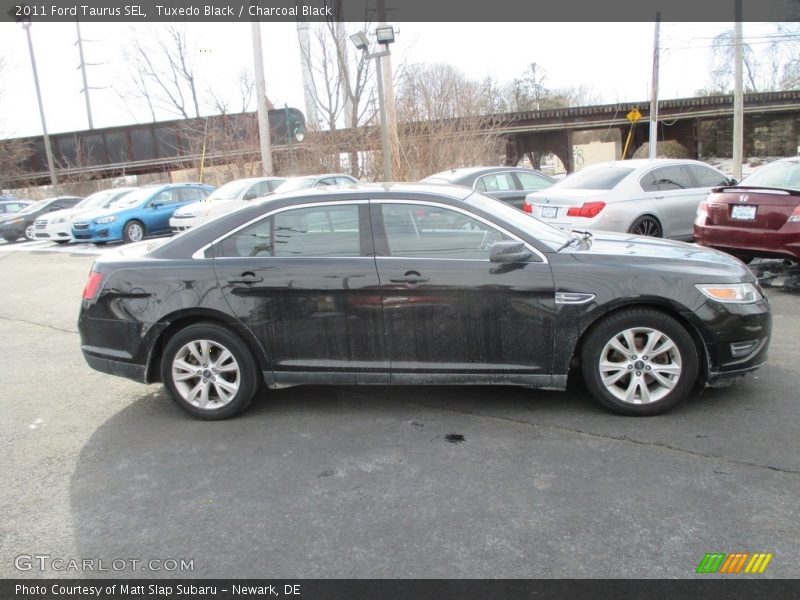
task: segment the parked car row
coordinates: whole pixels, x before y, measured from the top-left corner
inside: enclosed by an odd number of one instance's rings
[[[757,256],[800,260],[800,158],[788,158],[766,165],[738,184],[722,172],[698,160],[670,159],[612,161],[589,166],[558,181],[532,169],[516,167],[476,167],[451,169],[426,177],[421,183],[459,185],[498,199],[554,226],[568,230],[617,232],[695,242],[724,250],[747,262]],[[247,206],[254,199],[311,188],[358,183],[357,179],[345,174],[332,173],[290,178],[264,177],[234,180],[216,189],[197,183],[152,185],[139,188],[121,188],[95,193],[84,200],[73,197],[52,198],[32,205],[14,199],[0,200],[0,234],[6,239],[49,239],[61,244],[73,240],[101,244],[113,241],[137,241],[151,235],[185,231],[214,218]]]

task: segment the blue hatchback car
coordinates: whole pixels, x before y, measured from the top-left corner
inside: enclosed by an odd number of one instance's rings
[[[72,235],[75,240],[91,242],[98,244],[122,240],[126,242],[138,241],[149,235],[172,232],[168,222],[175,211],[182,206],[206,198],[215,189],[210,186],[198,183],[162,184],[145,186],[122,197],[108,208],[87,214],[83,214],[72,223]]]

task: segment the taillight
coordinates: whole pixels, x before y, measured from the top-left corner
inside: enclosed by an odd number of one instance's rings
[[[796,223],[800,222],[800,205],[794,209],[787,222],[790,223]]]
[[[593,202],[586,202],[580,206],[570,207],[567,212],[567,216],[572,217],[580,217],[591,218],[597,216],[605,207],[605,202],[599,201],[595,201]]]
[[[526,201],[523,204],[522,208],[523,212],[531,214],[533,213],[533,208],[531,204]]]
[[[103,277],[102,273],[96,271],[92,271],[86,284],[83,293],[83,300],[93,301],[96,300],[102,284]]]
[[[695,225],[699,225],[701,226],[706,225],[708,214],[708,207],[706,201],[701,201],[698,206],[696,213]]]

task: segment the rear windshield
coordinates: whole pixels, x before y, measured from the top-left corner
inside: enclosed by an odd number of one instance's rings
[[[740,185],[749,186],[787,188],[800,190],[800,161],[776,161],[762,167],[741,181]]]
[[[605,167],[595,168],[578,171],[570,175],[553,185],[551,189],[606,190],[611,190],[623,179],[635,170],[629,167],[614,167]]]

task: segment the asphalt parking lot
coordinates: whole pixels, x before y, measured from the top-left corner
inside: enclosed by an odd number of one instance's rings
[[[82,289],[94,258],[90,248],[57,248],[38,242],[0,246],[0,338],[5,348],[0,363],[0,442],[3,454],[0,493],[0,577],[79,577],[87,573],[15,568],[15,556],[40,555],[68,559],[192,560],[193,571],[179,572],[130,570],[88,573],[93,576],[347,578],[691,577],[706,552],[771,552],[775,555],[762,577],[800,577],[800,441],[798,353],[800,349],[800,275],[774,261],[756,265],[773,306],[774,332],[768,365],[732,388],[697,393],[667,415],[642,419],[614,416],[595,404],[581,384],[572,382],[567,393],[484,387],[303,387],[263,393],[242,417],[222,422],[195,422],[173,404],[159,385],[145,386],[92,371],[81,357],[75,323]]]

